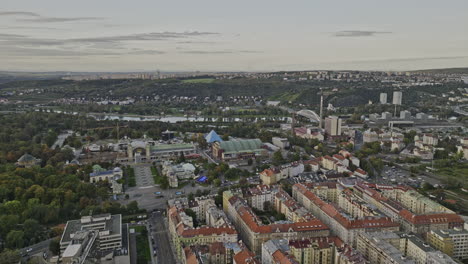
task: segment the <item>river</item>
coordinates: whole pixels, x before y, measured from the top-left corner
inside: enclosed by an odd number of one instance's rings
[[[254,122],[270,120],[271,121],[286,122],[291,123],[291,117],[202,117],[196,116],[198,117],[166,116],[157,116],[135,115],[123,115],[100,113],[86,113],[86,116],[94,118],[97,120],[111,120],[134,121],[157,121],[170,123],[174,123],[187,121],[192,122],[218,122],[220,118],[222,122]],[[73,115],[78,115],[78,112],[67,112],[59,110],[41,109],[41,110],[46,112],[61,113]],[[40,111],[39,109],[35,109],[35,111]]]

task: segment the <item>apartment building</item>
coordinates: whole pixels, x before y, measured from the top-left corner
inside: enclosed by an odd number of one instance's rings
[[[244,199],[237,195],[234,195],[228,191],[223,193],[223,208],[229,218],[234,224],[246,246],[256,254],[261,254],[261,244],[272,239],[298,239],[322,236],[329,236],[329,228],[318,219],[314,219],[303,222],[279,221],[269,224],[263,224],[261,220],[253,211]]]
[[[226,225],[219,227],[212,227],[206,226],[195,228],[193,226],[193,219],[189,216],[181,209],[174,206],[168,209],[168,214],[169,230],[172,242],[175,248],[178,259],[184,258],[184,247],[195,245],[203,245],[218,242],[226,243],[230,242],[235,243],[238,239],[238,232],[230,225]]]
[[[259,210],[264,211],[265,209],[265,205],[268,204],[272,206],[274,202],[274,198],[275,194],[278,190],[278,186],[262,185],[257,185],[257,186],[245,189],[244,193],[243,191],[243,196],[251,207],[256,209]]]
[[[378,185],[362,181],[358,181],[355,185],[353,189],[367,202],[374,205],[386,215],[394,219],[400,223],[403,231],[421,234],[426,233],[432,230],[447,229],[452,229],[456,227],[462,227],[464,223],[463,219],[458,215],[452,211],[407,187],[401,186]]]
[[[430,245],[448,255],[454,258],[461,259],[461,260],[468,259],[468,231],[464,229],[460,228],[453,228],[455,229],[437,230],[431,230],[427,235],[427,240]]]
[[[362,232],[382,231],[399,231],[399,224],[388,217],[384,216],[380,217],[370,216],[358,218],[355,218],[350,215],[341,208],[337,207],[334,203],[324,201],[303,184],[295,184],[293,187],[293,198],[310,211],[327,226],[329,227],[333,235],[336,235],[346,243],[352,246],[356,246],[357,235]]]
[[[359,234],[357,242],[357,250],[363,254],[369,261],[371,263],[387,263],[410,264],[415,264],[415,261],[406,257],[399,249],[400,245],[400,236],[395,233],[391,232],[378,232],[368,233],[364,232]]]
[[[287,220],[294,222],[303,222],[311,220],[317,218],[311,214],[309,211],[299,204],[286,192],[282,189],[278,189],[280,190],[275,194],[274,201],[274,207],[275,211],[279,212],[285,215]]]

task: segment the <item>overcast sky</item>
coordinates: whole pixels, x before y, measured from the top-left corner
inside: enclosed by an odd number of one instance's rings
[[[264,71],[287,70],[342,69],[382,70],[405,70],[456,67],[468,67],[468,0],[395,0],[391,1],[373,0],[293,0],[289,1],[267,0],[169,0],[165,1],[153,0],[1,0],[0,11],[0,70],[49,71],[167,71]]]

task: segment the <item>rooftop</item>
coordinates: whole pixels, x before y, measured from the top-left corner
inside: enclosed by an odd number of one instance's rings
[[[104,225],[104,230],[108,230],[110,233],[110,235],[116,234],[120,234],[122,229],[122,217],[120,214],[116,215],[112,215],[106,214],[108,215],[97,215],[85,217],[81,219],[68,221],[64,230],[60,243],[67,243],[72,240],[71,235],[78,231],[87,230],[97,230],[99,227],[87,225],[90,223],[99,223]]]

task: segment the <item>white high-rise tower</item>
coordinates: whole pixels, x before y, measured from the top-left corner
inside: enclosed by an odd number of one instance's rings
[[[402,92],[400,91],[394,91],[393,94],[393,98],[392,103],[395,105],[401,105],[402,103]]]
[[[387,93],[380,93],[380,104],[387,104]]]

